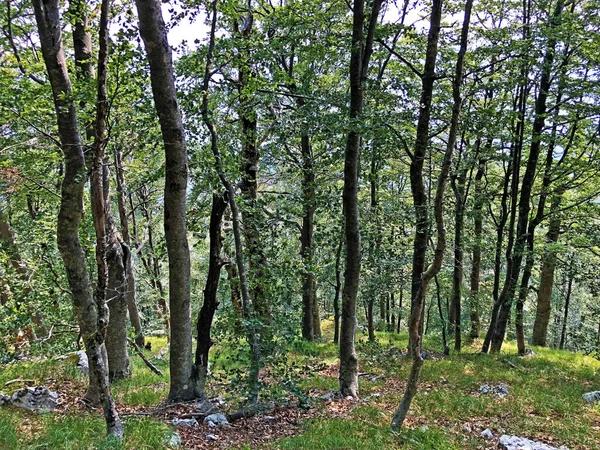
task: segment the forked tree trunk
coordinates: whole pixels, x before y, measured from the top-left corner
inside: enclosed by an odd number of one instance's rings
[[[79,135],[76,108],[63,50],[59,5],[57,1],[51,0],[45,2],[34,0],[33,3],[43,57],[52,89],[56,112],[60,140],[65,159],[65,170],[57,228],[57,238],[59,250],[64,263],[75,306],[75,310],[90,362],[90,371],[95,374],[99,395],[107,425],[108,434],[120,438],[123,434],[123,428],[110,393],[105,359],[102,354],[103,344],[108,318],[107,310],[103,297],[97,296],[95,301],[92,292],[85,256],[79,240],[79,228],[83,212],[83,195],[86,178],[86,167],[82,143]],[[108,1],[104,0],[102,6],[100,37],[101,47],[107,44]],[[103,136],[100,129],[95,141],[100,141]]]
[[[152,90],[163,138],[166,158],[165,173],[164,210],[164,224],[169,264],[169,306],[171,315],[170,354],[170,380],[169,401],[193,399],[196,395],[193,382],[192,341],[190,297],[190,259],[187,235],[186,214],[186,195],[188,175],[185,134],[176,95],[171,50],[167,40],[167,30],[162,16],[161,2],[157,0],[136,0],[140,32],[146,50],[150,68]]]
[[[410,321],[409,323],[410,351],[413,361],[405,392],[391,423],[393,430],[401,428],[417,390],[419,375],[424,361],[421,354],[421,319],[429,283],[439,272],[441,268],[446,242],[443,214],[443,201],[457,135],[462,104],[461,89],[463,77],[463,64],[466,51],[472,5],[472,0],[466,0],[465,9],[459,50],[455,70],[453,85],[453,105],[447,144],[442,165],[438,179],[434,202],[434,213],[437,235],[437,240],[432,264],[419,274],[419,285],[415,296],[412,300]],[[417,256],[418,251],[426,251],[428,235],[427,228],[429,223],[427,197],[423,180],[423,163],[429,143],[429,126],[435,69],[442,12],[442,0],[433,0],[424,70],[422,78],[421,106],[417,128],[417,135],[411,163],[411,189],[417,217],[417,226],[414,244],[414,260],[425,262],[425,254]],[[425,241],[418,234],[421,230]],[[419,226],[426,227],[419,231]]]
[[[209,229],[210,244],[209,257],[209,265],[206,283],[204,291],[204,301],[197,318],[197,344],[195,358],[194,380],[196,384],[195,388],[198,395],[202,399],[206,398],[205,388],[208,371],[208,359],[210,349],[213,343],[211,339],[211,330],[213,318],[219,304],[217,297],[221,268],[223,264],[221,257],[222,238],[221,230],[223,215],[227,206],[226,198],[221,194],[213,194],[213,199]]]
[[[249,403],[254,404],[258,402],[260,384],[259,383],[260,370],[262,362],[261,351],[261,339],[259,328],[255,325],[257,317],[257,308],[253,307],[251,303],[245,262],[243,254],[241,225],[240,220],[240,212],[237,205],[235,189],[226,176],[222,163],[219,145],[219,137],[212,113],[209,109],[209,91],[215,43],[218,7],[218,0],[214,0],[211,9],[211,25],[209,43],[204,74],[201,112],[203,121],[210,135],[210,144],[216,170],[220,180],[227,192],[232,218],[232,225],[234,237],[236,261],[239,274],[239,283],[242,300],[242,306],[245,320],[244,324],[246,336],[250,349],[251,362],[249,372],[248,388],[249,392],[248,399]]]

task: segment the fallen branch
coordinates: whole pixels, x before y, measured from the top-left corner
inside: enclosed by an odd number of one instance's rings
[[[26,383],[32,383],[35,381],[31,379],[26,379],[18,378],[9,381],[4,384],[5,387],[15,383],[21,382]]]
[[[131,344],[135,351],[137,355],[141,357],[141,358],[149,369],[154,373],[160,376],[164,376],[164,374],[154,365],[147,359],[139,347],[131,338],[127,338],[128,342]]]

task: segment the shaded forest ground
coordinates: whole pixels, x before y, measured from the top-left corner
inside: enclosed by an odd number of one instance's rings
[[[566,445],[571,449],[600,449],[600,407],[585,404],[580,396],[585,392],[600,389],[600,362],[593,358],[562,351],[534,348],[535,356],[516,357],[516,349],[510,342],[498,357],[478,354],[480,343],[475,342],[462,353],[446,357],[434,352],[424,367],[419,391],[403,433],[389,431],[390,418],[401,397],[411,361],[401,352],[407,344],[405,335],[378,333],[378,344],[368,344],[362,336],[358,348],[361,364],[361,399],[357,401],[320,399],[337,388],[337,348],[330,343],[330,324],[326,323],[324,341],[315,343],[297,342],[286,349],[285,357],[265,371],[265,403],[269,410],[251,418],[239,420],[228,428],[210,428],[204,424],[192,429],[178,428],[183,448],[357,449],[405,448],[414,449],[494,449],[501,434],[516,434],[557,446]],[[133,378],[114,384],[113,391],[120,411],[125,419],[126,439],[120,444],[104,440],[104,421],[99,412],[90,411],[78,401],[85,391],[85,377],[77,370],[75,358],[17,363],[0,367],[0,390],[8,395],[25,385],[45,385],[58,392],[60,405],[53,413],[38,415],[9,407],[0,407],[0,449],[165,449],[175,430],[170,424],[171,418],[190,416],[194,405],[179,404],[167,409],[158,407],[168,392],[168,379],[150,373],[137,356],[132,356]],[[224,399],[223,412],[233,412],[239,409],[235,399],[240,397],[238,376],[243,376],[243,368],[232,349],[216,346],[210,395]],[[166,343],[164,339],[152,338],[153,350],[147,354],[165,373],[169,363],[164,357]],[[479,393],[479,386],[486,384],[507,384],[510,393],[505,399]],[[425,349],[441,348],[436,338],[425,338]],[[480,434],[487,427],[493,431],[496,440],[485,440]],[[280,406],[268,407],[270,399]],[[218,440],[206,440],[210,433]],[[281,405],[285,397],[290,406]]]

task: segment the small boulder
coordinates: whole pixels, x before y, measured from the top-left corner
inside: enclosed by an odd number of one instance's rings
[[[194,428],[198,426],[198,422],[194,418],[188,419],[182,419],[176,418],[172,420],[172,425],[176,427]]]
[[[467,433],[471,433],[472,431],[472,427],[470,423],[466,422],[463,426],[462,428],[463,432]]]
[[[555,447],[542,443],[530,440],[526,438],[510,435],[501,435],[499,442],[499,448],[506,450],[524,450],[522,449],[531,450],[568,450],[568,447],[562,446],[559,448]]]
[[[276,420],[276,417],[274,416],[267,415],[263,416],[263,419],[267,421],[271,421]]]
[[[56,392],[51,391],[44,386],[39,386],[37,387],[29,387],[16,391],[11,398],[11,403],[15,406],[24,408],[34,412],[42,413],[46,412],[50,412],[55,409],[57,405],[58,395]]]
[[[505,398],[509,392],[507,384],[500,383],[500,384],[493,386],[486,384],[480,386],[479,391],[480,394],[492,395],[498,398]]]
[[[494,439],[494,436],[492,432],[489,428],[486,428],[481,434],[482,437],[489,440]]]
[[[589,403],[594,403],[600,401],[600,391],[594,391],[583,394],[583,400]]]
[[[178,433],[173,433],[166,442],[166,445],[171,448],[177,448],[181,447],[182,443],[182,439]]]
[[[200,413],[208,415],[213,413],[216,411],[216,407],[210,402],[208,400],[204,400],[202,401],[196,402],[195,406],[195,410]]]
[[[213,434],[209,434],[206,436],[206,440],[210,441],[214,441],[218,440],[218,436],[217,436]]]
[[[336,393],[337,392],[333,391],[329,393],[321,396],[318,398],[325,401],[329,401],[334,399],[336,395]]]
[[[212,422],[216,425],[220,426],[225,425],[229,425],[227,418],[224,414],[218,413],[208,415],[204,420],[204,423]]]
[[[80,371],[84,374],[88,374],[89,370],[89,363],[88,358],[86,352],[82,350],[79,350],[75,352],[75,353],[79,359],[78,360],[77,366]]]
[[[11,400],[10,396],[8,396],[0,392],[0,406],[6,405],[10,404]]]

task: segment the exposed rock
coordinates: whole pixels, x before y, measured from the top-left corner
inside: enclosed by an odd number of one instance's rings
[[[462,430],[467,433],[471,433],[472,431],[472,427],[470,423],[466,422],[467,423],[463,424]]]
[[[489,428],[486,428],[481,434],[482,437],[490,440],[494,438],[494,436],[492,432]]]
[[[500,383],[500,384],[493,386],[486,384],[482,385],[479,389],[479,393],[483,394],[492,395],[499,398],[505,398],[509,393],[507,384]]]
[[[82,350],[79,350],[74,353],[78,356],[79,359],[77,365],[78,369],[84,374],[88,374],[89,370],[89,363],[88,358],[86,352]]]
[[[330,393],[321,396],[318,398],[325,401],[329,401],[332,400],[336,397],[337,393],[334,391],[330,392]]]
[[[269,421],[277,420],[276,419],[276,417],[268,415],[263,416],[263,419]]]
[[[0,406],[6,405],[10,404],[11,400],[12,399],[8,396],[0,392]]]
[[[209,421],[205,423],[207,424],[209,428],[212,428],[218,426],[215,423],[209,420]]]
[[[594,391],[583,394],[583,400],[589,403],[594,403],[600,401],[600,391]]]
[[[57,401],[58,397],[57,393],[49,390],[44,386],[37,387],[29,387],[16,391],[11,398],[11,403],[15,406],[24,408],[34,412],[42,413],[54,410],[57,405]]]
[[[212,422],[216,425],[229,425],[229,423],[225,415],[220,413],[214,413],[216,414],[211,414],[204,419],[204,423]]]
[[[172,424],[176,427],[179,427],[194,428],[198,426],[198,422],[194,418],[188,419],[182,419],[176,418],[172,420]]]
[[[181,447],[182,443],[182,439],[178,433],[173,433],[168,440],[167,439],[166,445],[171,448],[176,448]]]
[[[529,439],[511,435],[504,435],[500,437],[499,443],[499,447],[504,450],[568,450],[568,448],[564,446],[558,448],[539,442],[533,441]]]
[[[195,404],[195,410],[200,413],[208,415],[213,413],[216,411],[216,407],[210,402],[207,400],[202,400],[204,401],[200,401]]]
[[[206,437],[206,439],[210,441],[214,441],[218,440],[218,436],[212,434],[208,434]]]

